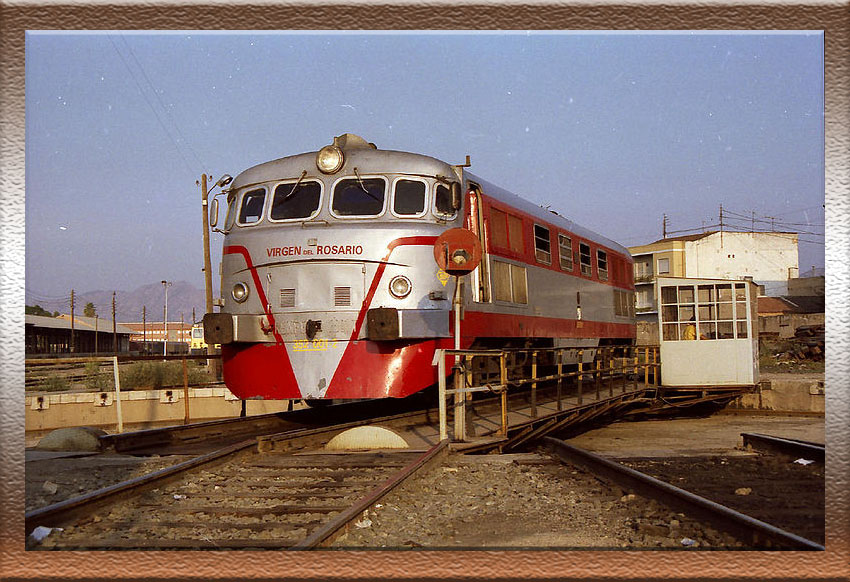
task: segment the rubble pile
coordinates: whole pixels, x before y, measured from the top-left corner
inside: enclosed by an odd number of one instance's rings
[[[788,340],[784,343],[783,350],[778,353],[774,356],[777,362],[791,362],[808,360],[813,361],[824,361],[825,325],[806,325],[798,327],[795,331],[795,337]]]

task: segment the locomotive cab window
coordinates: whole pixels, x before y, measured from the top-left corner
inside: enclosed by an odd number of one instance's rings
[[[260,188],[246,192],[243,196],[238,221],[240,225],[249,225],[257,222],[262,218],[266,192],[264,188]]]
[[[607,255],[606,251],[599,249],[597,251],[597,268],[598,276],[600,280],[605,281],[608,279],[608,262]]]
[[[385,203],[386,181],[381,178],[368,178],[357,177],[341,179],[335,186],[333,195],[332,212],[337,217],[371,217],[380,215],[384,209]]]
[[[551,262],[550,232],[548,228],[534,224],[534,231],[535,257],[538,262],[548,264],[552,263]]]
[[[273,220],[289,220],[310,218],[318,212],[322,187],[319,182],[310,181],[306,182],[294,182],[281,184],[276,187],[272,201],[270,217]]]
[[[581,274],[589,277],[592,276],[591,249],[589,245],[585,243],[579,243],[579,257]]]
[[[400,179],[395,182],[393,197],[393,203],[392,210],[394,215],[404,217],[416,217],[424,215],[426,204],[426,183],[416,180]]]

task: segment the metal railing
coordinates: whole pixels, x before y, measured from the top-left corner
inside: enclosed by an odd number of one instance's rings
[[[508,390],[530,384],[530,405],[532,418],[537,418],[538,383],[555,382],[555,397],[557,412],[563,409],[563,384],[565,380],[575,380],[577,405],[582,405],[586,396],[590,396],[585,385],[590,384],[596,401],[601,400],[603,388],[607,388],[609,398],[614,396],[615,383],[619,383],[622,393],[626,393],[629,381],[637,391],[639,377],[642,371],[645,386],[657,386],[659,382],[660,361],[658,347],[617,346],[594,348],[553,348],[482,350],[437,349],[432,363],[438,368],[440,440],[448,438],[447,421],[447,396],[454,396],[454,441],[466,441],[466,402],[474,392],[492,392],[500,395],[501,424],[497,434],[506,438],[508,431]],[[473,363],[475,358],[483,358],[482,376],[487,375],[488,361],[492,362],[489,369],[494,369],[498,360],[498,379],[493,382],[474,383],[475,370]],[[454,357],[452,388],[447,387],[447,361],[448,357]],[[539,375],[540,367],[548,368],[552,373]],[[592,361],[584,361],[586,352]],[[488,374],[495,377],[495,371]]]

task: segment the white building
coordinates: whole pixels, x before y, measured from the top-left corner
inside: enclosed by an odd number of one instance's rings
[[[798,276],[798,237],[797,233],[781,232],[716,232],[685,242],[684,247],[685,256],[686,276],[692,278],[740,279],[750,277],[759,287],[760,294],[768,296],[777,296],[788,295],[788,280]]]

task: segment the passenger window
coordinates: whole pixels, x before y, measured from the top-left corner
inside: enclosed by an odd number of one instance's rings
[[[280,184],[275,189],[271,211],[271,219],[276,220],[303,219],[311,217],[318,211],[321,193],[321,184],[317,182],[296,182]]]
[[[598,275],[600,280],[604,281],[608,279],[608,264],[607,255],[606,251],[599,249],[597,251],[597,269]]]
[[[435,198],[435,208],[437,213],[443,215],[450,216],[456,214],[452,204],[452,197],[450,188],[443,184],[437,184]]]
[[[247,192],[243,195],[241,209],[239,219],[239,224],[251,224],[257,222],[261,219],[263,212],[265,197],[265,189],[261,188]]]
[[[403,216],[417,216],[423,214],[425,210],[426,188],[426,184],[420,181],[404,180],[400,180],[396,182],[393,202],[393,212],[398,215]]]
[[[562,270],[572,271],[573,267],[572,246],[570,237],[560,234],[558,235],[559,247],[559,256],[560,266]]]
[[[339,216],[354,216],[359,217],[376,216],[382,213],[384,206],[386,183],[382,178],[375,178],[359,179],[355,178],[342,180],[335,186],[332,209],[333,213]]]
[[[591,250],[589,245],[584,243],[580,243],[579,248],[580,268],[582,275],[588,276],[592,276]]]
[[[534,225],[535,259],[539,262],[547,264],[551,264],[550,234],[549,229],[545,227],[537,225]]]

